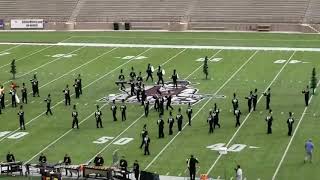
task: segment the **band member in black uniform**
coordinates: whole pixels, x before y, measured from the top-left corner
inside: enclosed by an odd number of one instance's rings
[[[100,109],[99,110],[99,105],[97,105],[97,109],[95,113],[96,125],[97,128],[103,128],[102,123],[102,113]]]
[[[51,108],[51,96],[49,93],[48,96],[44,101],[47,103],[46,108],[47,106],[46,114],[47,116],[49,112],[52,116],[53,114]]]
[[[164,114],[164,98],[162,97],[160,97],[159,104],[159,114],[162,115]]]
[[[139,179],[140,171],[139,165],[137,160],[136,159],[133,165],[133,171],[135,179],[138,180]]]
[[[36,75],[35,73],[33,79],[30,80],[32,85],[33,98],[34,97],[37,95],[39,97],[40,97],[39,92],[39,83],[37,79]]]
[[[0,95],[1,101],[0,108],[5,109],[5,92],[3,91],[5,91],[3,86],[1,86],[0,89]]]
[[[172,135],[173,133],[174,118],[172,115],[172,110],[171,112],[170,110],[168,119],[169,129],[169,135]]]
[[[17,114],[18,114],[19,118],[20,130],[26,130],[25,125],[24,114],[23,107],[24,106],[20,105],[20,109]]]
[[[265,121],[266,119],[267,125],[267,134],[272,134],[272,124],[273,120],[272,111],[270,108],[269,113],[266,118]]]
[[[163,85],[164,85],[163,75],[164,75],[160,66],[159,65],[157,73],[158,79],[157,85],[158,84],[159,85],[161,81],[162,86]]]
[[[240,121],[241,111],[238,109],[236,109],[235,112],[236,123],[235,127],[240,126]]]
[[[266,97],[266,108],[267,110],[270,109],[271,94],[271,90],[269,87],[268,90],[262,94]]]
[[[115,103],[115,101],[114,99],[111,106],[111,110],[113,115],[113,121],[117,121],[116,113],[117,111],[117,107]]]
[[[17,94],[16,89],[12,88],[9,93],[10,94],[11,94],[12,107],[17,107],[16,96],[16,92]]]
[[[119,74],[118,80],[122,83],[120,83],[121,87],[120,88],[121,90],[125,90],[124,82],[125,80],[125,76],[123,75],[123,71],[121,68],[120,72],[120,76]]]
[[[140,71],[136,79],[137,81],[137,83],[143,83],[143,79],[142,74]]]
[[[145,117],[148,117],[149,111],[149,101],[146,101],[146,103],[144,103],[144,107]]]
[[[214,122],[213,118],[212,111],[209,111],[209,115],[207,119],[207,123],[209,123],[209,134],[213,133],[214,129],[213,128],[213,120]]]
[[[136,97],[139,103],[141,100],[140,98],[142,89],[141,87],[141,84],[139,84],[141,83],[137,84]]]
[[[193,111],[191,105],[191,103],[188,103],[188,107],[186,111],[186,112],[188,119],[189,122],[188,125],[191,126],[192,115]]]
[[[159,103],[159,98],[156,94],[154,97],[155,101],[154,105],[154,109],[159,112],[160,108],[159,110],[159,105],[160,101]]]
[[[8,163],[11,162],[15,162],[15,157],[14,156],[11,152],[7,152],[9,153],[6,155],[6,160]]]
[[[244,98],[248,100],[248,104],[247,102],[248,106],[248,110],[250,114],[251,111],[252,103],[252,92],[251,90],[249,96],[248,96]]]
[[[233,108],[233,112],[235,116],[235,110],[239,108],[239,103],[237,98],[236,97],[236,93],[234,93],[233,96],[232,102]]]
[[[167,99],[166,110],[170,109],[169,108],[169,106],[171,110],[175,109],[171,106],[172,100],[172,96],[170,91],[168,91],[168,95],[166,97]]]
[[[195,180],[196,172],[196,166],[199,162],[197,158],[193,158],[195,157],[192,155],[191,155],[190,159],[187,160],[187,163],[190,175],[190,180]]]
[[[39,164],[42,165],[46,164],[47,163],[47,159],[45,155],[43,154],[45,153],[41,153],[39,157]]]
[[[65,103],[66,107],[68,104],[70,107],[71,103],[70,90],[68,85],[66,85],[66,87],[63,91],[65,99]]]
[[[153,70],[151,64],[148,64],[146,72],[147,74],[147,76],[146,80],[147,82],[150,77],[152,82],[153,82],[153,77],[152,73],[153,75]]]
[[[100,155],[102,154],[99,154],[95,157],[94,162],[95,166],[103,166],[104,162],[104,160],[102,156]]]
[[[220,109],[218,109],[216,104],[215,102],[213,112],[215,115],[213,119],[214,123],[214,129],[215,129],[217,125],[219,128],[221,127],[219,123],[219,117]]]
[[[183,119],[183,115],[181,113],[181,108],[178,109],[178,115],[177,113],[176,118],[178,126],[178,131],[180,132],[182,129]]]
[[[147,96],[144,84],[142,85],[141,98],[141,105],[145,105],[144,104],[147,98]]]
[[[288,129],[288,136],[291,136],[292,135],[292,131],[294,122],[294,120],[292,112],[289,112],[289,117],[287,121]]]
[[[255,89],[253,95],[252,93],[252,97],[253,111],[257,110],[256,109],[257,101],[258,100],[257,89]]]
[[[122,99],[122,105],[121,103],[120,109],[122,117],[122,121],[125,121],[126,119],[126,111],[127,107],[125,103],[124,99]]]
[[[73,108],[72,116],[73,120],[72,125],[72,127],[73,129],[76,124],[77,128],[78,129],[79,129],[78,122],[78,113],[76,109],[76,105],[74,105]]]
[[[63,160],[63,164],[67,166],[71,165],[72,162],[70,156],[67,154],[66,153],[63,159],[65,160]],[[68,176],[68,170],[66,170],[66,176]],[[72,175],[72,171],[70,171],[71,177]]]
[[[178,74],[176,73],[176,69],[174,69],[173,72],[173,74],[171,78],[173,80],[173,84],[176,89],[178,85],[177,86]]]
[[[146,137],[144,139],[144,155],[150,155],[149,147],[150,143],[150,139],[148,135],[146,135]]]
[[[132,96],[136,95],[135,90],[135,82],[131,80],[130,81],[130,95]]]
[[[119,162],[120,166],[120,169],[124,172],[123,175],[123,179],[126,179],[126,172],[128,172],[128,164],[126,160],[124,158],[126,157],[122,156],[122,160],[121,158]]]
[[[0,114],[2,114],[2,94],[0,92]]]
[[[82,81],[80,73],[79,75],[78,73],[77,82],[79,89],[79,94],[82,95]]]
[[[73,85],[73,86],[75,89],[75,98],[79,98],[80,96],[80,90],[79,85],[77,81],[77,79],[75,79],[75,81]]]
[[[136,78],[136,74],[133,67],[131,67],[131,71],[129,75],[132,81],[133,79],[133,82]]]
[[[144,124],[143,129],[141,132],[142,142],[140,146],[140,148],[142,148],[145,142],[144,140],[147,135],[148,135],[147,126],[148,125]]]
[[[309,91],[309,86],[307,85],[306,89],[301,92],[304,94],[305,103],[305,106],[308,106],[310,94]]]
[[[28,104],[27,103],[27,89],[25,85],[25,83],[23,83],[22,86],[21,90],[22,96],[22,103]]]
[[[158,138],[164,138],[164,122],[162,117],[161,114],[157,122],[158,126]]]

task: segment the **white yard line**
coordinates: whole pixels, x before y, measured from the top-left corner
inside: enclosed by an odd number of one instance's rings
[[[28,163],[29,162],[43,152],[50,147],[56,143],[61,139],[72,131],[72,129],[70,129],[54,141],[52,142],[43,149],[40,151],[26,162],[24,163]],[[185,51],[187,49],[185,49],[181,51],[176,54],[160,65],[164,65],[169,62],[176,57]],[[94,112],[88,116],[83,120],[79,123],[79,125],[81,124],[87,120],[93,115],[94,115]],[[145,115],[143,113],[139,118],[134,121],[127,129],[128,129],[133,125],[140,119]],[[104,104],[104,105],[99,108],[101,109],[107,105],[109,104]],[[126,130],[118,136],[119,138]],[[141,55],[142,54],[136,56],[136,57]],[[114,138],[114,139],[118,139],[116,138],[118,137]],[[110,144],[113,142],[109,143]],[[134,59],[133,57],[132,59]]]
[[[320,52],[320,48],[310,48],[288,47],[256,47],[250,46],[252,47],[242,46],[207,46],[185,45],[168,45],[140,44],[121,44],[99,43],[53,43],[55,44],[49,43],[18,43],[2,42],[0,45],[29,45],[50,46],[78,46],[99,47],[120,47],[125,48],[129,47],[136,48],[164,48],[171,49],[169,48],[184,49],[213,49],[234,50],[242,50],[249,51],[247,50],[270,51],[301,51],[316,52]]]
[[[53,46],[48,46],[46,47],[41,49],[34,52],[30,54],[25,56],[18,59],[16,59],[16,62],[20,61],[33,55],[45,50]],[[0,66],[0,69],[7,66],[11,64],[12,63],[7,63],[7,64]]]
[[[290,140],[287,146],[286,147],[285,151],[273,175],[272,180],[275,180],[278,173],[283,162],[290,147],[295,136],[297,131],[298,131],[300,125],[303,120],[304,117],[309,106],[305,106],[304,110],[297,125],[291,138],[290,139]],[[310,105],[311,102],[314,95],[312,94],[309,101],[309,105]],[[317,84],[317,88],[319,86],[320,82],[320,80]],[[318,89],[315,89],[315,93],[316,91]]]
[[[78,66],[70,71],[64,74],[59,77],[54,79],[39,87],[39,89],[40,89],[58,80],[59,79],[63,78],[63,77],[68,75],[73,72],[90,63],[102,57],[107,54],[108,54],[113,51],[117,49],[118,48],[114,48],[110,50],[106,52],[105,52],[102,54],[94,58],[79,66]],[[32,94],[32,92],[29,92],[28,95]]]
[[[214,94],[214,95],[218,94],[221,90],[221,89],[225,87],[228,82],[244,67],[258,52],[259,51],[255,51],[238,69],[228,78],[225,82]],[[183,130],[187,127],[188,124],[187,123],[183,126],[182,131],[181,131],[176,134],[166,145],[152,160],[147,166],[144,170],[147,170],[159,157],[169,146],[175,139],[176,137],[180,135]],[[192,118],[191,120],[193,120],[201,111],[212,99],[214,97],[210,97],[196,113]]]
[[[85,89],[87,88],[98,81],[109,75],[123,66],[127,64],[133,60],[134,58],[139,56],[145,53],[150,50],[152,49],[150,48],[149,48],[146,50],[134,57],[124,63],[123,63],[117,67],[113,69],[107,73],[97,79],[93,81],[87,85],[82,88]],[[25,124],[26,126],[34,121],[46,113],[44,112],[43,112],[37,116],[29,121]],[[14,131],[13,131],[0,139],[0,143],[1,142],[5,139],[12,134],[13,134],[18,131],[19,131],[20,128],[18,128]],[[53,106],[52,105],[52,109],[53,109],[60,104],[64,102],[64,99],[63,99]],[[74,93],[70,95],[72,96],[71,97],[75,95],[75,93]]]
[[[295,50],[286,62],[278,72],[274,78],[270,83],[267,88],[263,92],[267,91],[268,88],[272,86],[272,85],[278,78],[281,73],[293,57],[294,56],[296,51]],[[250,116],[252,111],[250,112],[249,112],[241,124],[231,138],[226,145],[226,147],[228,147],[236,136],[243,126],[247,120]],[[219,154],[218,158],[215,161],[211,166],[207,172],[207,174],[211,174],[210,173],[218,162],[222,156],[222,154]],[[258,100],[257,103],[263,98],[263,95],[261,95]]]
[[[33,72],[47,65],[59,60],[63,58],[64,57],[61,57],[57,58],[41,65],[42,66],[38,66],[38,67],[31,70],[21,75],[16,77],[17,78],[19,78],[29,74],[32,72]],[[67,56],[69,54],[71,54],[84,48],[86,46],[82,46],[82,47],[76,49],[68,53],[67,52]],[[2,84],[6,84],[12,81],[13,80],[9,80],[5,82]]]
[[[1,51],[0,52],[1,53],[6,52],[10,50],[14,49],[22,45],[17,44],[19,45],[16,45],[7,49],[5,49]]]

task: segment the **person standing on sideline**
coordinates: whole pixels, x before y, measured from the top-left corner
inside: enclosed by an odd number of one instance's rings
[[[272,125],[273,119],[272,115],[272,111],[270,108],[269,113],[266,118],[265,120],[266,120],[268,128],[267,126],[267,134],[272,134]]]
[[[235,167],[236,175],[236,180],[242,180],[243,178],[242,179],[243,175],[243,172],[240,166],[241,165],[237,165],[236,169]]]
[[[190,159],[187,160],[187,165],[189,170],[190,176],[190,180],[195,180],[196,172],[196,166],[199,162],[197,158],[193,158],[195,157],[192,155],[191,155]]]
[[[310,163],[312,163],[312,155],[314,147],[314,144],[313,144],[311,139],[309,139],[305,144],[306,156],[304,160],[304,164],[305,163],[309,160]]]
[[[271,90],[269,87],[268,90],[262,94],[266,97],[266,109],[269,110],[270,108],[271,94]]]
[[[294,118],[291,116],[293,115],[292,112],[289,112],[289,117],[287,121],[288,129],[288,136],[291,136],[292,135],[292,131],[294,122]]]
[[[310,94],[309,90],[309,86],[307,85],[305,90],[302,91],[302,92],[304,95],[305,102],[305,106],[308,106]]]

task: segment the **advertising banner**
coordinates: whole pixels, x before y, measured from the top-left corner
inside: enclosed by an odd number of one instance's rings
[[[43,19],[12,19],[11,22],[11,29],[43,29],[44,22]]]

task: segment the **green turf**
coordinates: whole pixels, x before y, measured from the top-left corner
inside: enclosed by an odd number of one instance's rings
[[[73,47],[52,46],[28,46],[0,45],[0,53],[9,52],[10,54],[0,56],[0,82],[8,89],[11,79],[9,64],[13,58],[17,60],[17,77],[15,81],[20,85],[25,81],[30,94],[31,90],[30,78],[36,73],[40,82],[40,98],[29,95],[29,104],[25,106],[27,130],[29,134],[17,140],[0,137],[0,154],[2,161],[8,151],[12,151],[18,160],[37,163],[38,155],[43,150],[50,162],[57,162],[62,159],[65,153],[70,154],[74,164],[86,163],[100,152],[105,158],[107,166],[111,164],[112,154],[115,150],[126,157],[131,165],[135,159],[139,160],[141,168],[164,175],[186,176],[186,159],[192,154],[199,158],[200,164],[198,175],[208,172],[211,166],[210,176],[228,179],[234,176],[234,167],[239,163],[243,168],[246,179],[268,179],[272,178],[290,140],[287,134],[286,118],[289,111],[294,112],[295,122],[294,127],[296,127],[304,109],[302,90],[310,81],[312,67],[319,69],[318,52],[268,51],[261,51],[173,49]],[[105,105],[97,100],[105,96],[120,92],[114,83],[121,68],[128,76],[131,66],[145,75],[145,70],[148,63],[158,66],[162,64],[166,72],[165,79],[169,80],[172,70],[177,68],[180,78],[190,80],[199,90],[199,94],[209,94],[226,95],[226,98],[205,99],[193,106],[194,116],[191,127],[187,126],[177,137],[177,124],[174,125],[174,135],[169,136],[167,122],[165,126],[165,138],[159,140],[156,121],[158,116],[152,109],[148,118],[143,117],[143,108],[137,104],[128,104],[127,122],[113,122],[109,104]],[[0,33],[1,41],[58,42],[72,36],[67,42],[129,43],[152,44],[178,44],[264,46],[317,47],[319,36],[313,35],[234,33],[152,33],[130,32],[68,33]],[[310,105],[275,179],[314,179],[320,176],[318,171],[317,130],[319,113],[317,112],[319,99],[317,91]],[[271,106],[274,112],[273,135],[267,135],[265,118],[266,114],[264,97],[259,101],[257,111],[248,114],[245,97],[252,89],[257,88],[260,95],[271,84],[272,94]],[[72,85],[78,73],[82,74],[84,93],[78,101],[72,96],[72,104],[77,104],[80,123],[80,130],[71,130],[71,107],[64,107],[62,91],[66,84]],[[7,107],[0,117],[0,132],[18,130],[17,108],[10,108],[10,96],[6,93]],[[205,147],[219,143],[227,143],[231,145],[238,144],[260,147],[256,149],[246,148],[239,152],[231,152],[220,157],[218,153]],[[209,136],[206,120],[209,110],[213,108],[215,102],[221,110],[220,119],[222,127]],[[242,114],[241,121],[245,123],[238,132],[235,126],[234,117],[231,111],[231,98],[235,91],[239,97]],[[143,151],[138,148],[141,142],[140,133],[144,123],[148,126],[152,143],[150,156],[143,156]],[[303,164],[304,150],[304,141],[311,137],[316,145],[313,164]],[[202,71],[202,63],[195,60],[205,56],[223,59],[218,62],[209,62],[209,80],[205,80]],[[104,129],[96,129],[93,114],[96,104],[102,106]],[[44,97],[49,93],[52,95],[54,116],[43,115],[45,108]],[[124,146],[112,144],[120,138],[135,138]],[[103,144],[96,144],[92,141],[104,136],[115,138]],[[275,60],[298,60],[306,63],[275,64]],[[141,60],[126,60],[119,58],[126,56],[146,56]],[[69,58],[51,57],[55,54],[76,54]],[[185,113],[186,107],[182,106],[185,117],[184,123],[187,122]],[[166,122],[168,115],[167,110],[163,118]],[[174,115],[179,107],[175,106]],[[219,156],[217,163],[213,165]],[[209,38],[219,38],[214,40]]]

